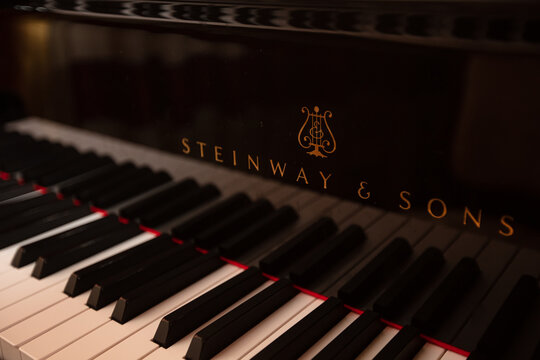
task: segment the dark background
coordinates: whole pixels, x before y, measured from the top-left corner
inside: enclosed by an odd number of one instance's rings
[[[368,181],[372,196],[367,203],[399,212],[399,191],[406,190],[412,194],[413,212],[426,217],[426,202],[433,197],[444,199],[449,208],[448,221],[459,225],[466,205],[474,212],[483,209],[482,231],[497,237],[499,216],[508,214],[515,218],[516,235],[528,237],[537,226],[537,205],[540,198],[540,168],[538,164],[540,124],[540,61],[538,55],[453,49],[401,44],[390,42],[282,32],[277,34],[254,31],[239,32],[208,28],[169,28],[75,21],[66,18],[25,14],[0,9],[0,91],[3,95],[2,117],[7,120],[19,117],[23,104],[25,113],[105,133],[180,154],[180,138],[189,137],[192,143],[192,156],[199,157],[194,142],[198,140],[223,147],[225,164],[231,164],[231,149],[238,150],[239,169],[247,171],[247,153],[260,156],[262,176],[272,176],[268,160],[287,162],[286,181],[294,183],[300,167],[304,168],[314,189],[322,192],[319,171],[332,174],[327,192],[360,202],[356,192],[360,181]],[[301,111],[302,106],[316,107],[334,112],[330,124],[337,143],[337,151],[324,160],[310,156],[298,145],[297,134],[305,118]]]

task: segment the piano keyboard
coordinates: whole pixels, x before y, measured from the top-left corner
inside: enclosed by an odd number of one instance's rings
[[[140,359],[376,359],[455,360],[464,359],[538,359],[540,354],[540,298],[539,294],[540,254],[474,234],[273,182],[39,119],[25,119],[9,125],[10,132],[0,134],[0,232],[0,355],[5,360]]]

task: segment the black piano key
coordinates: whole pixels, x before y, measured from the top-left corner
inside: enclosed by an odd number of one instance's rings
[[[292,268],[290,274],[290,278],[297,284],[304,286],[308,285],[310,281],[314,279],[331,264],[337,263],[347,253],[361,244],[365,239],[365,234],[362,228],[356,225],[351,225],[342,232],[331,238],[321,243],[315,248],[304,255]]]
[[[461,349],[468,351],[473,351],[476,347],[480,339],[486,331],[491,320],[494,319],[497,313],[507,299],[513,288],[523,275],[531,275],[536,278],[540,273],[540,253],[530,249],[521,249],[491,287],[488,293],[472,313],[468,319],[466,324],[462,326],[458,334],[452,339],[451,344]]]
[[[254,290],[265,282],[265,279],[257,268],[251,267],[229,280],[195,299],[169,314],[161,320],[153,340],[161,346],[167,348],[196,329],[203,324]]]
[[[11,135],[7,136],[0,141],[0,159],[4,160],[3,159],[7,157],[12,157],[17,154],[24,149],[31,146],[35,146],[36,140],[27,135],[18,134],[12,133]],[[1,166],[4,166],[3,160]],[[3,167],[2,170],[5,171]]]
[[[436,276],[442,268],[445,262],[444,256],[440,250],[431,246],[423,252],[414,263],[409,266],[382,294],[374,303],[373,309],[383,315],[383,317],[391,318],[401,313],[410,300]]]
[[[10,187],[18,185],[17,181],[13,180],[14,179],[11,179],[7,180],[0,180],[0,191],[2,191],[7,188]]]
[[[223,241],[232,235],[238,232],[248,224],[252,223],[257,220],[271,213],[274,209],[273,205],[266,199],[259,199],[251,204],[231,214],[221,221],[214,225],[209,227],[195,236],[193,240],[199,246],[207,249],[216,246],[221,241]]]
[[[385,281],[387,277],[398,269],[398,265],[404,262],[412,254],[412,249],[409,243],[403,238],[398,237],[390,243],[359,272],[346,283],[338,292],[338,296],[345,302],[350,305],[357,307],[363,305],[368,295],[372,294],[374,288]]]
[[[495,316],[478,342],[475,352],[487,359],[496,358],[499,353],[503,352],[510,339],[515,332],[517,327],[521,324],[524,318],[531,310],[532,305],[540,294],[540,290],[537,283],[537,279],[529,275],[525,275],[520,278]]]
[[[31,224],[35,221],[42,219],[54,214],[65,210],[72,209],[75,207],[70,201],[64,200],[58,200],[58,201],[47,204],[31,209],[22,212],[5,218],[0,221],[0,232],[6,232],[26,225]]]
[[[5,192],[11,191],[20,187],[21,186],[17,181],[13,180],[8,180],[10,181],[2,181],[3,184],[5,182],[4,186],[0,187],[0,194],[4,193]]]
[[[55,156],[49,151],[41,147],[31,147],[17,153],[17,156],[3,156],[1,162],[2,170],[6,172],[14,174],[23,170],[37,165],[42,162],[48,160],[51,156]]]
[[[413,315],[425,304],[427,300],[437,289],[463,258],[467,257],[475,259],[487,243],[488,237],[470,232],[463,232],[456,239],[444,252],[444,256],[446,263],[439,274],[418,293],[416,293],[401,315],[391,320],[397,323],[416,325],[412,320]],[[460,306],[465,303],[464,299],[477,289],[476,277],[474,284],[463,293],[456,294],[456,303],[450,303],[447,309],[448,313],[453,312]],[[433,338],[436,333],[442,329],[441,325],[449,317],[445,315],[436,322],[437,327],[432,329],[424,328],[420,328],[421,331],[427,333]],[[476,263],[475,267],[478,267]]]
[[[122,295],[117,301],[111,317],[114,320],[122,324],[126,322],[183,289],[223,266],[223,262],[216,253],[209,253],[193,259],[155,278],[141,286]]]
[[[347,312],[341,300],[331,297],[298,322],[251,359],[256,360],[283,359],[289,359],[293,360],[298,358],[314,344],[328,331],[340,321],[343,319]]]
[[[533,300],[531,305],[529,305],[527,313],[516,326],[515,331],[505,338],[505,349],[501,355],[505,355],[500,360],[527,359],[540,359],[540,357],[532,357],[540,340],[540,290]]]
[[[361,315],[344,330],[312,359],[317,360],[344,360],[353,359],[365,349],[381,332],[386,326],[379,320],[379,316],[376,312],[366,311]]]
[[[26,146],[36,141],[30,137],[31,136],[11,133],[7,136],[1,138],[0,145],[0,150],[2,150],[0,153],[0,158],[4,158],[10,156],[8,155],[13,155],[13,152],[6,152],[11,148],[19,147],[15,150],[20,150]]]
[[[93,190],[88,190],[80,194],[78,198],[84,201],[88,200],[99,207],[107,207],[114,204],[116,202],[137,194],[144,191],[144,184],[157,175],[149,167],[142,167],[126,173],[114,179],[109,179],[110,184],[97,185]],[[163,176],[167,178],[168,174],[160,174],[159,179]]]
[[[108,176],[107,178],[100,182],[94,182],[74,193],[74,197],[82,201],[91,201],[105,193],[108,193],[115,190],[120,186],[130,181],[137,176],[141,176],[152,172],[149,168],[137,168],[130,164],[121,165],[121,171],[117,172]]]
[[[298,219],[298,215],[292,207],[288,206],[284,206],[273,212],[244,229],[218,246],[222,254],[229,257],[235,257],[249,250],[266,239],[294,222]]]
[[[144,225],[152,227],[162,224],[179,216],[194,208],[203,204],[219,196],[221,192],[213,185],[209,184],[184,195],[174,199],[151,211],[145,214],[140,217],[140,222]]]
[[[488,293],[490,289],[508,266],[516,254],[516,248],[511,244],[496,240],[490,242],[475,259],[481,271],[481,275],[476,281],[474,286],[458,304],[453,310],[452,315],[445,318],[437,330],[431,336],[443,342],[451,344],[453,339],[464,325]]]
[[[18,249],[14,256],[11,264],[15,267],[21,267],[33,262],[40,256],[69,248],[79,243],[116,228],[122,226],[114,216],[109,216],[83,225],[75,228],[40,240],[23,246]]]
[[[490,360],[490,358],[483,353],[478,351],[472,351],[467,358],[467,360]],[[532,358],[534,359],[536,360],[536,358]]]
[[[99,168],[112,164],[113,162],[110,157],[100,157],[93,153],[85,154],[85,155],[73,163],[52,173],[36,178],[37,183],[43,186],[50,186],[59,183],[68,179]]]
[[[41,196],[38,196],[24,200],[9,203],[5,204],[0,204],[0,219],[11,216],[21,212],[58,201],[56,194],[52,193],[48,193]]]
[[[22,185],[18,185],[14,187],[9,187],[2,190],[4,191],[0,191],[0,201],[4,201],[32,192],[35,190],[33,185],[28,183]]]
[[[243,193],[237,193],[213,206],[199,214],[183,222],[172,229],[172,235],[180,239],[188,239],[192,238],[205,229],[232,214],[237,212],[251,204],[251,201],[247,195]]]
[[[260,267],[262,271],[271,274],[277,274],[281,272],[295,260],[296,260],[299,254],[315,246],[325,239],[326,239],[337,231],[337,226],[331,218],[323,217],[308,227],[300,233],[263,258],[260,262]]]
[[[65,196],[72,196],[81,192],[85,189],[89,188],[98,184],[106,183],[109,179],[113,179],[120,174],[126,172],[131,171],[135,168],[134,164],[130,163],[125,163],[121,165],[114,165],[108,166],[91,174],[87,177],[85,177],[75,180],[64,185],[60,185],[59,192]]]
[[[233,342],[295,296],[298,292],[288,280],[280,280],[269,287],[257,294],[206,327],[197,333],[193,338],[187,351],[186,358],[193,360],[204,360],[209,359]]]
[[[91,170],[85,172],[65,179],[58,183],[54,184],[54,186],[59,194],[61,194],[64,196],[69,196],[73,195],[62,191],[64,189],[68,189],[71,187],[80,186],[81,183],[91,184],[96,183],[98,178],[103,174],[108,173],[115,170],[120,166],[112,162],[91,169]],[[94,182],[90,181],[94,179]]]
[[[480,270],[475,260],[466,256],[461,260],[445,278],[428,298],[416,313],[412,316],[412,324],[418,327],[424,332],[430,333],[438,328],[441,321],[450,314],[451,310],[463,297],[465,292],[469,290],[478,276],[480,275]]]
[[[40,279],[56,272],[111,247],[142,233],[138,226],[134,224],[128,224],[101,234],[96,237],[93,237],[85,241],[80,242],[74,247],[42,255],[37,259],[32,274],[33,277]]]
[[[67,147],[67,148],[54,154],[54,156],[50,158],[40,162],[34,166],[28,168],[21,171],[22,178],[27,181],[34,180],[40,177],[53,172],[56,170],[68,165],[69,164],[74,161],[76,161],[82,157],[78,152],[78,151],[71,147]]]
[[[72,221],[79,219],[92,213],[87,207],[80,206],[78,207],[68,209],[32,223],[33,224],[28,224],[23,227],[0,235],[0,249],[4,248],[55,228],[66,224]]]
[[[420,332],[418,329],[411,326],[406,326],[401,329],[379,353],[375,356],[373,360],[412,360],[425,343],[425,342],[420,336]]]
[[[156,207],[170,199],[183,195],[188,192],[192,191],[198,187],[196,181],[190,178],[182,181],[174,185],[134,203],[120,209],[119,212],[120,216],[130,219],[135,219],[145,212]]]
[[[533,354],[532,353],[531,359],[540,359],[540,341],[538,341],[538,342]]]
[[[93,264],[72,273],[67,282],[64,291],[68,295],[73,297],[91,289],[94,284],[106,278],[112,274],[120,273],[130,266],[141,263],[157,254],[176,248],[178,244],[174,243],[168,235],[162,235],[153,239]]]
[[[96,198],[93,202],[98,207],[106,208],[137,195],[145,192],[171,181],[170,175],[165,172],[160,172],[138,177],[126,184],[123,184],[120,188]]]
[[[92,308],[97,310],[118,299],[121,295],[145,282],[155,278],[175,267],[200,255],[191,245],[178,245],[170,251],[158,254],[147,260],[139,264],[135,264],[116,274],[111,274],[94,285],[88,298],[87,305]]]
[[[62,154],[67,148],[59,144],[53,144],[44,141],[40,141],[21,149],[10,149],[11,154],[3,157],[2,162],[3,170],[10,173],[19,172],[35,167],[41,164],[54,159],[58,155],[62,156]]]

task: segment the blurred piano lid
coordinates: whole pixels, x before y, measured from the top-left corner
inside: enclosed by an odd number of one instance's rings
[[[336,39],[335,35],[432,46],[484,51],[538,52],[540,48],[540,2],[529,0],[510,1],[506,0],[477,1],[457,0],[405,1],[371,1],[345,0],[328,2],[320,0],[312,1],[299,0],[291,1],[262,0],[256,1],[149,1],[127,0],[11,0],[11,8],[21,11],[48,13],[75,18],[79,21],[116,22],[167,27],[168,31],[177,26],[204,25],[205,30],[215,31],[240,29],[245,36],[247,29],[327,34]]]

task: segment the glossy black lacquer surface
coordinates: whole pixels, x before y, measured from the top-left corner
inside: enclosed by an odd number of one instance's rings
[[[109,2],[86,0],[77,7],[74,1],[13,2],[10,9],[1,10],[1,39],[9,56],[2,59],[0,90],[20,95],[28,113],[105,133],[226,166],[403,213],[443,221],[498,237],[523,238],[536,225],[534,207],[540,199],[540,168],[537,161],[540,106],[536,96],[540,91],[540,68],[537,5],[529,1],[516,6],[508,2],[344,2],[332,7],[321,3],[276,4],[267,2],[252,3],[124,1]],[[311,140],[312,114],[320,115],[319,153]]]

